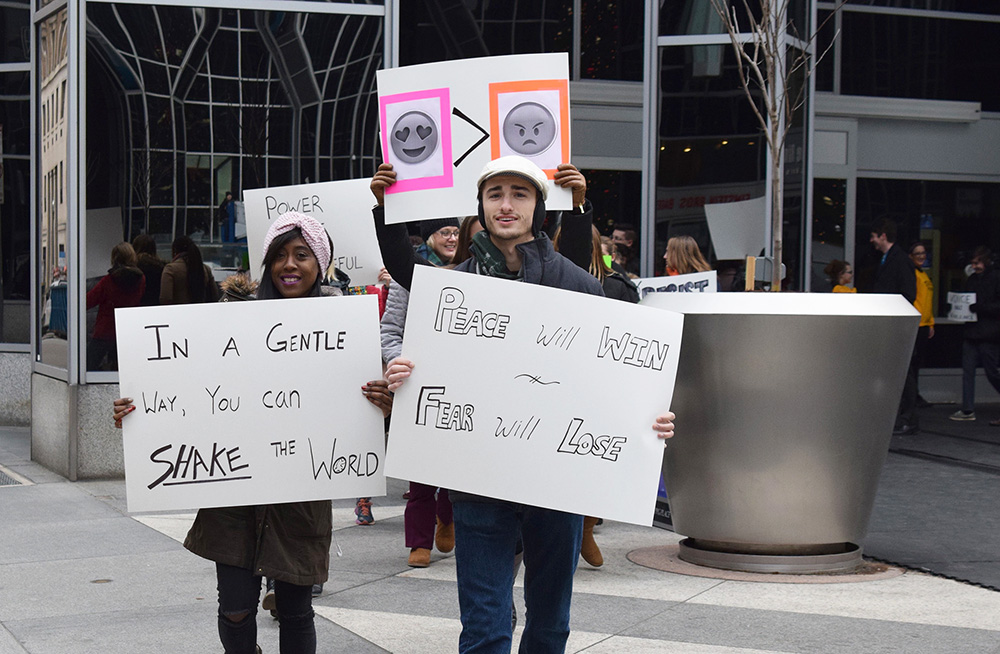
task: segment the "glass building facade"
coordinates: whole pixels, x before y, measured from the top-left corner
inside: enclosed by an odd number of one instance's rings
[[[704,207],[770,196],[770,152],[751,102],[761,106],[760,91],[744,92],[735,51],[710,1],[560,0],[508,3],[492,0],[348,2],[293,0],[240,4],[222,0],[171,4],[85,0],[0,0],[0,300],[0,375],[12,356],[30,361],[30,374],[74,386],[113,384],[118,375],[100,364],[87,371],[87,342],[95,316],[86,310],[85,295],[110,266],[107,244],[149,233],[165,260],[177,235],[190,235],[219,276],[244,265],[244,245],[221,237],[219,208],[228,190],[238,199],[246,189],[371,176],[380,159],[374,73],[380,68],[478,56],[549,52],[569,52],[574,160],[587,176],[597,227],[606,235],[622,223],[636,227],[642,276],[659,274],[668,237],[691,234],[719,272],[723,290],[742,287],[742,261],[718,258]],[[900,242],[927,240],[938,317],[947,313],[946,292],[960,288],[970,251],[980,244],[1000,249],[1000,167],[992,153],[1000,144],[1000,56],[992,45],[1000,33],[1000,10],[986,0],[851,0],[843,5],[825,0],[793,0],[783,47],[792,60],[805,48],[817,69],[789,80],[801,104],[789,117],[781,164],[785,290],[826,292],[822,269],[832,257],[853,261],[862,291],[876,259],[867,240],[870,222],[889,216],[901,225]],[[947,370],[958,368],[959,328],[943,320],[927,365]],[[748,20],[742,1],[732,1],[741,25]]]

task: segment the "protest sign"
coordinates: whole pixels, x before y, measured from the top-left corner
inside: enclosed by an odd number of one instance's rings
[[[950,309],[947,317],[951,320],[962,322],[977,322],[977,315],[969,306],[976,303],[976,293],[970,293],[948,292],[947,300],[951,308]]]
[[[492,159],[513,154],[533,160],[552,179],[558,165],[570,161],[570,131],[567,54],[563,53],[476,58],[433,63],[376,71],[383,160],[393,165],[398,181],[385,192],[385,218],[388,224],[442,217],[459,217],[477,214],[476,181],[484,165]],[[571,209],[572,192],[550,183],[546,205],[549,210]]]
[[[132,398],[136,409],[122,421],[128,510],[142,511],[276,503],[385,494],[383,466],[384,430],[381,411],[363,397],[360,386],[381,376],[377,298],[370,296],[311,298],[122,309],[116,311],[121,396]]]
[[[674,292],[689,292],[700,293],[717,291],[717,271],[707,271],[680,275],[662,277],[634,279],[634,281],[639,291],[640,299],[644,298],[651,293]]]
[[[432,485],[537,506],[647,525],[652,521],[663,447],[652,428],[655,417],[669,409],[680,348],[683,316],[590,295],[419,266],[415,270],[402,352],[416,364],[411,375],[396,393],[386,469],[388,475]]]
[[[325,226],[334,243],[332,265],[348,275],[352,286],[376,285],[382,263],[372,216],[373,196],[369,188],[370,179],[359,179],[258,189],[244,191],[247,235],[251,273],[255,279],[260,279],[263,242],[271,222],[283,213],[294,211],[308,215]]]

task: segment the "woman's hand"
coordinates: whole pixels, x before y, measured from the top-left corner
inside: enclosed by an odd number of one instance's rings
[[[668,411],[656,417],[656,421],[653,426],[653,430],[657,433],[658,438],[665,440],[674,437],[674,426],[675,414],[672,412]]]
[[[123,417],[134,411],[136,407],[132,402],[133,402],[132,398],[118,398],[113,401],[114,422],[115,428],[122,428],[122,421]]]
[[[380,270],[377,280],[385,285],[389,285],[392,279],[386,268],[383,266]]]
[[[388,383],[388,390],[394,392],[401,386],[405,379],[409,377],[414,365],[410,360],[401,357],[397,357],[390,362],[385,372],[385,378]]]
[[[368,400],[370,402],[381,410],[384,418],[389,416],[392,410],[393,396],[388,387],[389,385],[387,381],[383,379],[369,381],[362,388],[362,392]]]

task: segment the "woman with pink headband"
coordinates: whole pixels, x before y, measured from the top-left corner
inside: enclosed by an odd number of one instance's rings
[[[285,654],[315,654],[316,636],[312,603],[313,584],[323,584],[328,577],[332,528],[332,506],[329,500],[267,505],[200,509],[184,543],[186,549],[216,563],[219,599],[218,626],[221,641],[227,654],[253,654],[261,651],[256,642],[256,616],[263,575],[274,582],[275,611],[279,621],[280,653]],[[293,298],[342,294],[339,289],[321,285],[332,258],[332,242],[323,226],[308,216],[295,212],[280,215],[271,225],[264,240],[262,273],[256,299]],[[367,383],[361,392],[387,415],[392,401],[384,379]],[[115,424],[120,428],[122,418],[135,409],[131,397],[114,400]]]

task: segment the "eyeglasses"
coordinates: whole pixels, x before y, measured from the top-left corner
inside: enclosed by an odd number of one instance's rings
[[[459,229],[452,229],[442,228],[435,233],[443,239],[455,238],[459,238]]]
[[[914,251],[913,253],[912,251],[912,256],[917,257],[923,257],[927,256],[927,255],[926,251]]]

